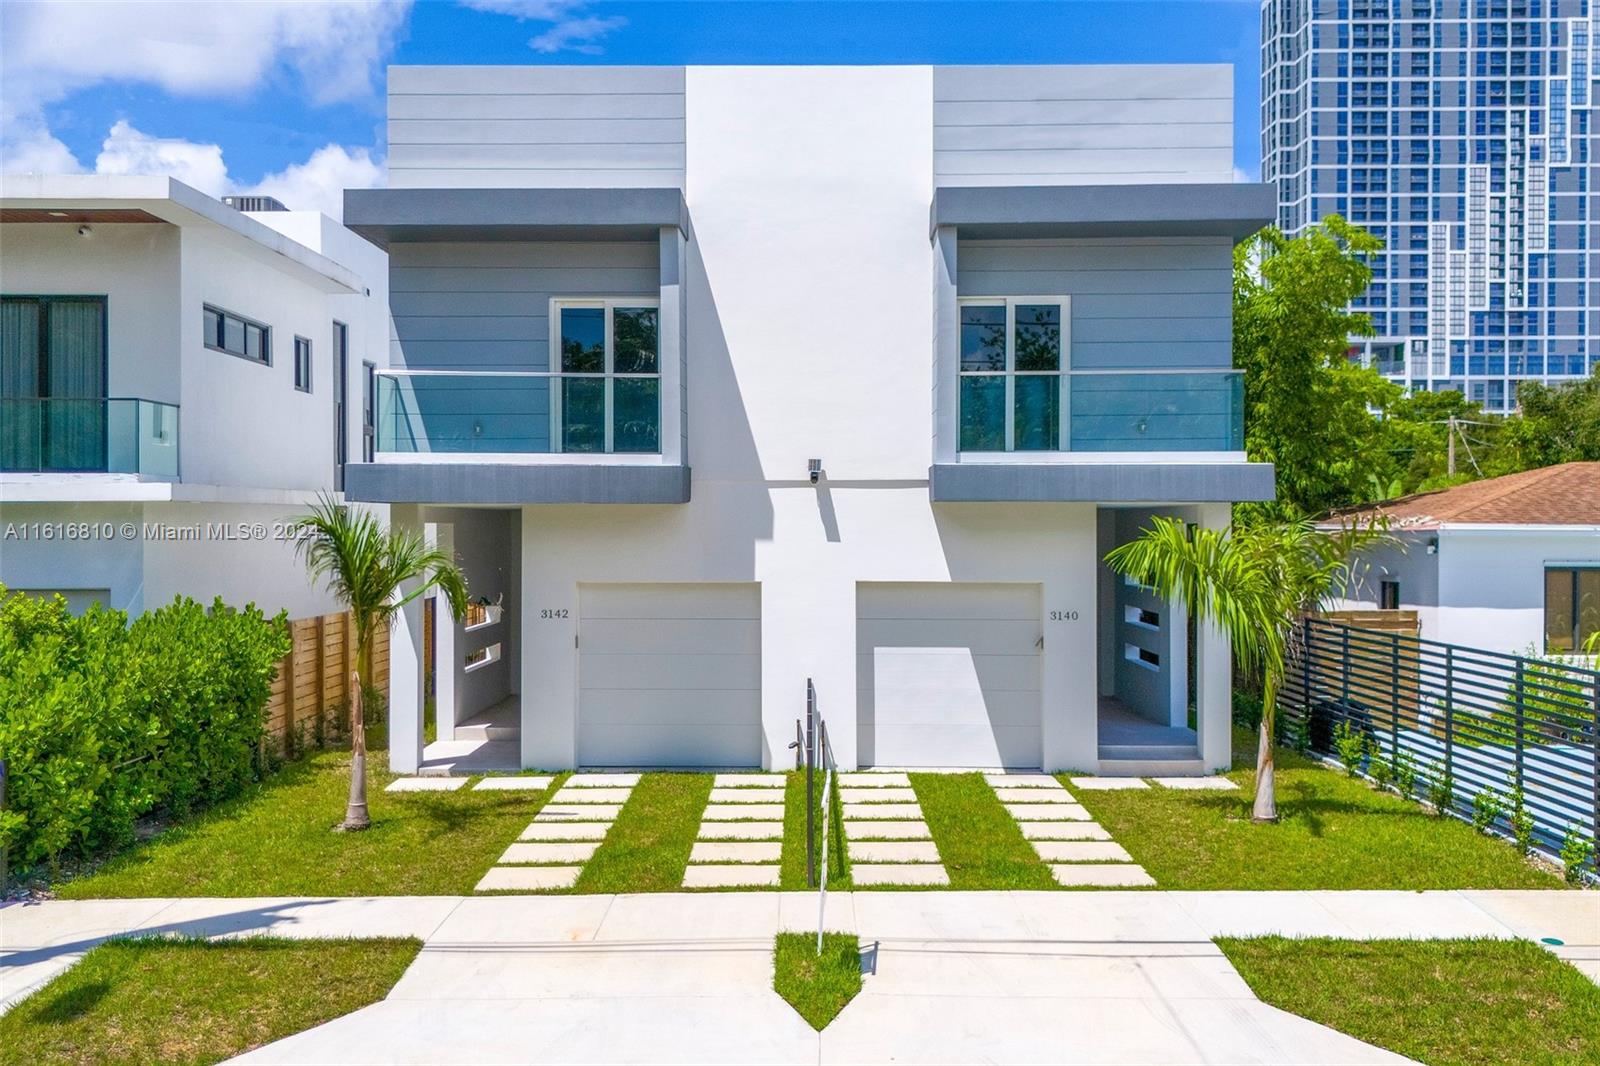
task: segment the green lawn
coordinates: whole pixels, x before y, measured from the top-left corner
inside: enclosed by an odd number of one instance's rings
[[[958,890],[1017,889],[1048,889],[1058,887],[1048,867],[1042,862],[992,788],[979,773],[949,774],[910,774],[910,779],[950,881],[950,888]]]
[[[0,1018],[0,1063],[51,1066],[62,1064],[141,1063],[197,1064],[217,1062],[341,1016],[383,998],[422,946],[417,940],[297,941],[267,939],[217,942],[146,939],[108,942],[92,949],[78,964]]]
[[[787,1002],[815,1029],[822,1031],[862,988],[859,941],[854,934],[824,933],[821,956],[817,954],[815,934],[799,933],[781,933],[776,937],[774,990]]]
[[[1218,940],[1221,948],[1256,993],[1266,1002],[1371,1043],[1435,1066],[1600,1062],[1600,989],[1572,967],[1537,946],[1524,941],[1358,941],[1271,938]]]
[[[1160,888],[1188,890],[1542,888],[1562,888],[1561,878],[1529,865],[1504,841],[1480,835],[1456,819],[1437,817],[1421,806],[1281,749],[1277,761],[1278,824],[1256,825],[1249,820],[1254,788],[1254,746],[1245,749],[1243,736],[1235,739],[1238,760],[1251,766],[1227,775],[1241,787],[1233,792],[1164,790],[1074,791],[1093,816],[1155,879]]]
[[[349,752],[320,752],[286,765],[277,774],[238,797],[117,855],[93,874],[57,885],[58,895],[68,899],[179,896],[335,895],[468,894],[552,792],[472,791],[469,786],[455,792],[385,793],[382,787],[392,779],[384,753],[371,752],[368,798],[373,827],[357,834],[331,831],[343,815],[348,787]]]
[[[780,888],[787,891],[808,890],[806,832],[806,784],[804,771],[790,771],[786,776],[784,839],[781,855]],[[851,887],[848,869],[847,844],[842,825],[842,813],[836,793],[829,823],[832,850],[827,859],[830,890],[843,890]],[[813,829],[820,843],[822,828],[821,806],[822,802],[823,776],[818,772],[813,791]],[[814,860],[820,868],[822,858],[819,852]]]
[[[652,773],[642,775],[601,845],[580,873],[574,892],[581,893],[625,893],[679,891],[713,781],[713,775],[690,773]]]

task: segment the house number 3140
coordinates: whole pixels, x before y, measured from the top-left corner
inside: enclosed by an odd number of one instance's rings
[[[1079,612],[1075,610],[1053,610],[1049,612],[1049,620],[1055,622],[1062,622],[1060,621],[1073,622],[1079,620]]]

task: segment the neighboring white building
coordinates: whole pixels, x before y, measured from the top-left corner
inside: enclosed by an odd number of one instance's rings
[[[1359,597],[1334,603],[1339,608],[1394,608],[1418,611],[1421,638],[1501,652],[1565,655],[1577,652],[1600,627],[1600,462],[1573,462],[1414,495],[1343,513],[1343,518],[1366,521],[1380,514],[1387,516],[1397,545],[1368,554]]]
[[[241,202],[248,214],[165,177],[7,175],[0,183],[0,583],[14,589],[63,593],[76,609],[95,601],[136,614],[185,595],[304,617],[337,609],[325,593],[311,586],[283,531],[317,494],[339,487],[341,461],[362,459],[365,384],[387,361],[387,264],[383,252],[317,212],[288,212],[272,201]]]
[[[468,627],[440,626],[439,745],[422,751],[420,607],[406,611],[392,642],[391,765],[442,768],[488,737],[473,757],[529,766],[787,766],[810,678],[840,765],[1203,769],[1229,766],[1229,653],[1223,638],[1202,626],[1196,652],[1198,731],[1188,729],[1188,627],[1182,614],[1112,577],[1100,559],[1156,510],[1221,527],[1234,500],[1271,498],[1272,468],[1244,459],[1239,375],[1230,368],[1232,247],[1273,216],[1270,188],[1232,183],[1232,70],[1226,66],[521,68],[392,67],[389,80],[390,189],[346,192],[345,223],[389,250],[394,340],[380,392],[377,462],[350,468],[350,498],[392,504],[395,522],[432,527],[461,555],[473,591],[504,609]]]

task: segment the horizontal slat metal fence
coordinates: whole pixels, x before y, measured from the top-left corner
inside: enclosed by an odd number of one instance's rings
[[[1556,853],[1569,827],[1576,826],[1593,844],[1600,818],[1600,672],[1583,666],[1496,652],[1353,627],[1317,618],[1306,618],[1298,634],[1301,644],[1286,683],[1279,714],[1287,721],[1302,723],[1313,752],[1334,755],[1334,731],[1342,722],[1366,732],[1373,756],[1392,762],[1397,751],[1411,757],[1417,772],[1416,795],[1427,797],[1430,785],[1448,778],[1455,812],[1470,815],[1474,797],[1489,788],[1508,798],[1513,785],[1521,785],[1527,810],[1534,817],[1536,845]],[[1508,830],[1509,809],[1498,825]]]

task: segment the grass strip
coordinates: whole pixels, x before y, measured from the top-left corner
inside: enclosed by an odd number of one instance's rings
[[[383,998],[422,947],[415,939],[319,940],[294,941],[264,938],[232,941],[149,939],[112,941],[95,947],[75,966],[0,1017],[0,1062],[48,1066],[118,1062],[197,1064],[221,1061],[336,1018]]]
[[[956,774],[913,774],[909,776],[941,859],[949,875],[951,888],[972,890],[1049,889],[1057,887],[1048,867],[1042,862],[992,788],[979,773]]]
[[[859,941],[854,934],[824,933],[821,956],[817,955],[815,934],[787,932],[776,935],[774,990],[787,1002],[816,1030],[822,1031],[857,994],[862,986]]]
[[[1249,767],[1226,775],[1240,786],[1237,791],[1179,791],[1157,787],[1133,791],[1076,791],[1077,797],[1099,823],[1167,890],[1434,889],[1481,888],[1562,888],[1560,877],[1527,863],[1507,842],[1478,834],[1462,821],[1438,818],[1420,805],[1281,749],[1277,753],[1277,796],[1280,819],[1276,824],[1254,824],[1249,818],[1254,792],[1254,748],[1243,749],[1238,739],[1234,749]]]
[[[560,774],[550,789],[536,792],[473,791],[469,785],[452,792],[387,793],[382,790],[394,777],[382,752],[369,752],[368,800],[373,826],[357,834],[331,831],[343,815],[349,786],[349,752],[320,752],[290,763],[245,793],[112,858],[93,874],[56,886],[61,898],[426,895],[466,895],[560,785]]]
[[[712,774],[680,773],[647,773],[641,777],[597,851],[584,867],[573,890],[580,893],[629,893],[679,891],[713,781]]]
[[[1573,1062],[1600,1062],[1600,989],[1571,966],[1530,942],[1486,940],[1364,940],[1260,938],[1218,939],[1218,944],[1254,992],[1268,1003],[1389,1050],[1435,1066]]]
[[[790,891],[804,891],[812,888],[807,879],[806,814],[806,776],[804,771],[790,771],[786,775],[784,834],[780,863],[780,889]],[[838,890],[851,888],[846,838],[844,832],[836,778],[829,826],[831,851],[828,858],[829,890]],[[815,831],[821,841],[823,775],[819,772],[816,776],[812,802]],[[820,870],[822,857],[819,851],[814,858]]]

